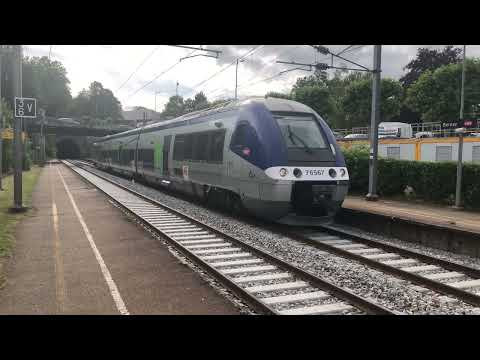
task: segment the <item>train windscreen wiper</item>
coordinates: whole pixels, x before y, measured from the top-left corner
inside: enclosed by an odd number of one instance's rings
[[[296,143],[293,139],[294,136],[301,142],[304,147],[305,151],[310,154],[314,153],[313,152],[312,150],[306,143],[302,138],[292,131],[290,125],[287,125],[287,129],[289,134],[289,137],[293,144],[296,145]]]

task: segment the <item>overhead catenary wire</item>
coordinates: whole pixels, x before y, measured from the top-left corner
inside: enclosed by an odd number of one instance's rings
[[[242,60],[254,52],[252,51],[259,50],[257,49],[264,46],[262,44],[251,49],[245,54],[240,57],[236,58],[235,61],[224,67],[212,75],[208,78],[202,81],[193,87],[188,94],[193,92],[199,87],[207,82],[227,69],[235,64],[236,64],[237,60]]]
[[[291,52],[304,45],[298,45],[293,48],[288,48],[283,51],[279,54],[271,61],[266,64],[261,68],[257,71],[259,71],[263,70],[266,67],[275,63],[278,58],[283,55]],[[242,88],[248,85],[254,81],[255,81],[258,76],[256,75],[252,77],[243,84],[238,86],[238,89]],[[227,90],[224,88],[218,88],[208,93],[209,96],[220,90]],[[257,83],[268,80],[268,78],[257,82],[254,85]],[[219,98],[218,97],[223,95],[224,93],[221,94],[216,96],[215,98]],[[278,73],[271,78],[278,76],[280,75]]]
[[[141,87],[127,97],[125,100],[127,100],[129,99],[147,86],[154,82],[157,79],[172,69],[179,64],[180,64],[181,61],[180,60],[178,61],[167,69],[162,72],[151,80],[146,83]],[[193,51],[186,55],[189,56],[195,52],[197,50],[193,50]]]
[[[162,45],[158,45],[150,52],[148,56],[143,59],[142,61],[137,67],[130,75],[120,86],[116,91],[118,91],[129,81],[148,60],[160,47]]]

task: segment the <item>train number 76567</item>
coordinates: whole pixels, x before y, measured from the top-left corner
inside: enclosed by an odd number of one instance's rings
[[[324,174],[324,170],[322,169],[308,169],[305,171],[306,175],[319,176],[323,175]]]

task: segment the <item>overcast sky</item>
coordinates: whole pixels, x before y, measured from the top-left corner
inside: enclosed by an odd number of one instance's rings
[[[133,106],[142,106],[154,109],[156,100],[157,110],[161,111],[170,96],[175,95],[176,82],[179,82],[178,93],[186,99],[203,90],[209,101],[234,95],[235,81],[235,62],[238,57],[245,56],[245,61],[240,63],[238,71],[239,96],[262,95],[269,91],[287,92],[298,77],[309,75],[309,72],[297,70],[278,75],[282,71],[296,67],[291,65],[277,64],[276,60],[310,63],[318,61],[330,62],[330,57],[319,54],[308,45],[205,45],[204,48],[222,51],[218,59],[209,57],[199,56],[179,61],[183,56],[202,54],[203,52],[163,45],[51,45],[51,58],[62,62],[66,69],[73,97],[82,89],[87,88],[92,81],[99,81],[120,100],[124,109]],[[418,47],[443,48],[445,45],[383,45],[382,50],[382,76],[398,78],[404,74],[403,67],[414,58]],[[373,45],[353,45],[342,56],[367,67],[372,67]],[[50,45],[26,45],[24,49],[24,56],[49,56]],[[467,57],[480,57],[480,46],[467,46]],[[326,45],[333,52],[338,53],[350,45]],[[343,61],[336,59],[333,66],[340,66]]]

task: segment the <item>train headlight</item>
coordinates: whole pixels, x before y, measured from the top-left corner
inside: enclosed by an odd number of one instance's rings
[[[330,169],[329,172],[330,177],[335,178],[337,175],[337,173],[335,169]]]
[[[293,171],[293,175],[298,178],[300,178],[302,175],[302,171],[300,169],[296,168]]]
[[[340,173],[341,177],[345,177],[346,173],[346,170],[342,168],[341,170],[340,168]]]
[[[288,173],[288,170],[285,168],[281,168],[279,171],[279,173],[281,177],[285,177]]]

